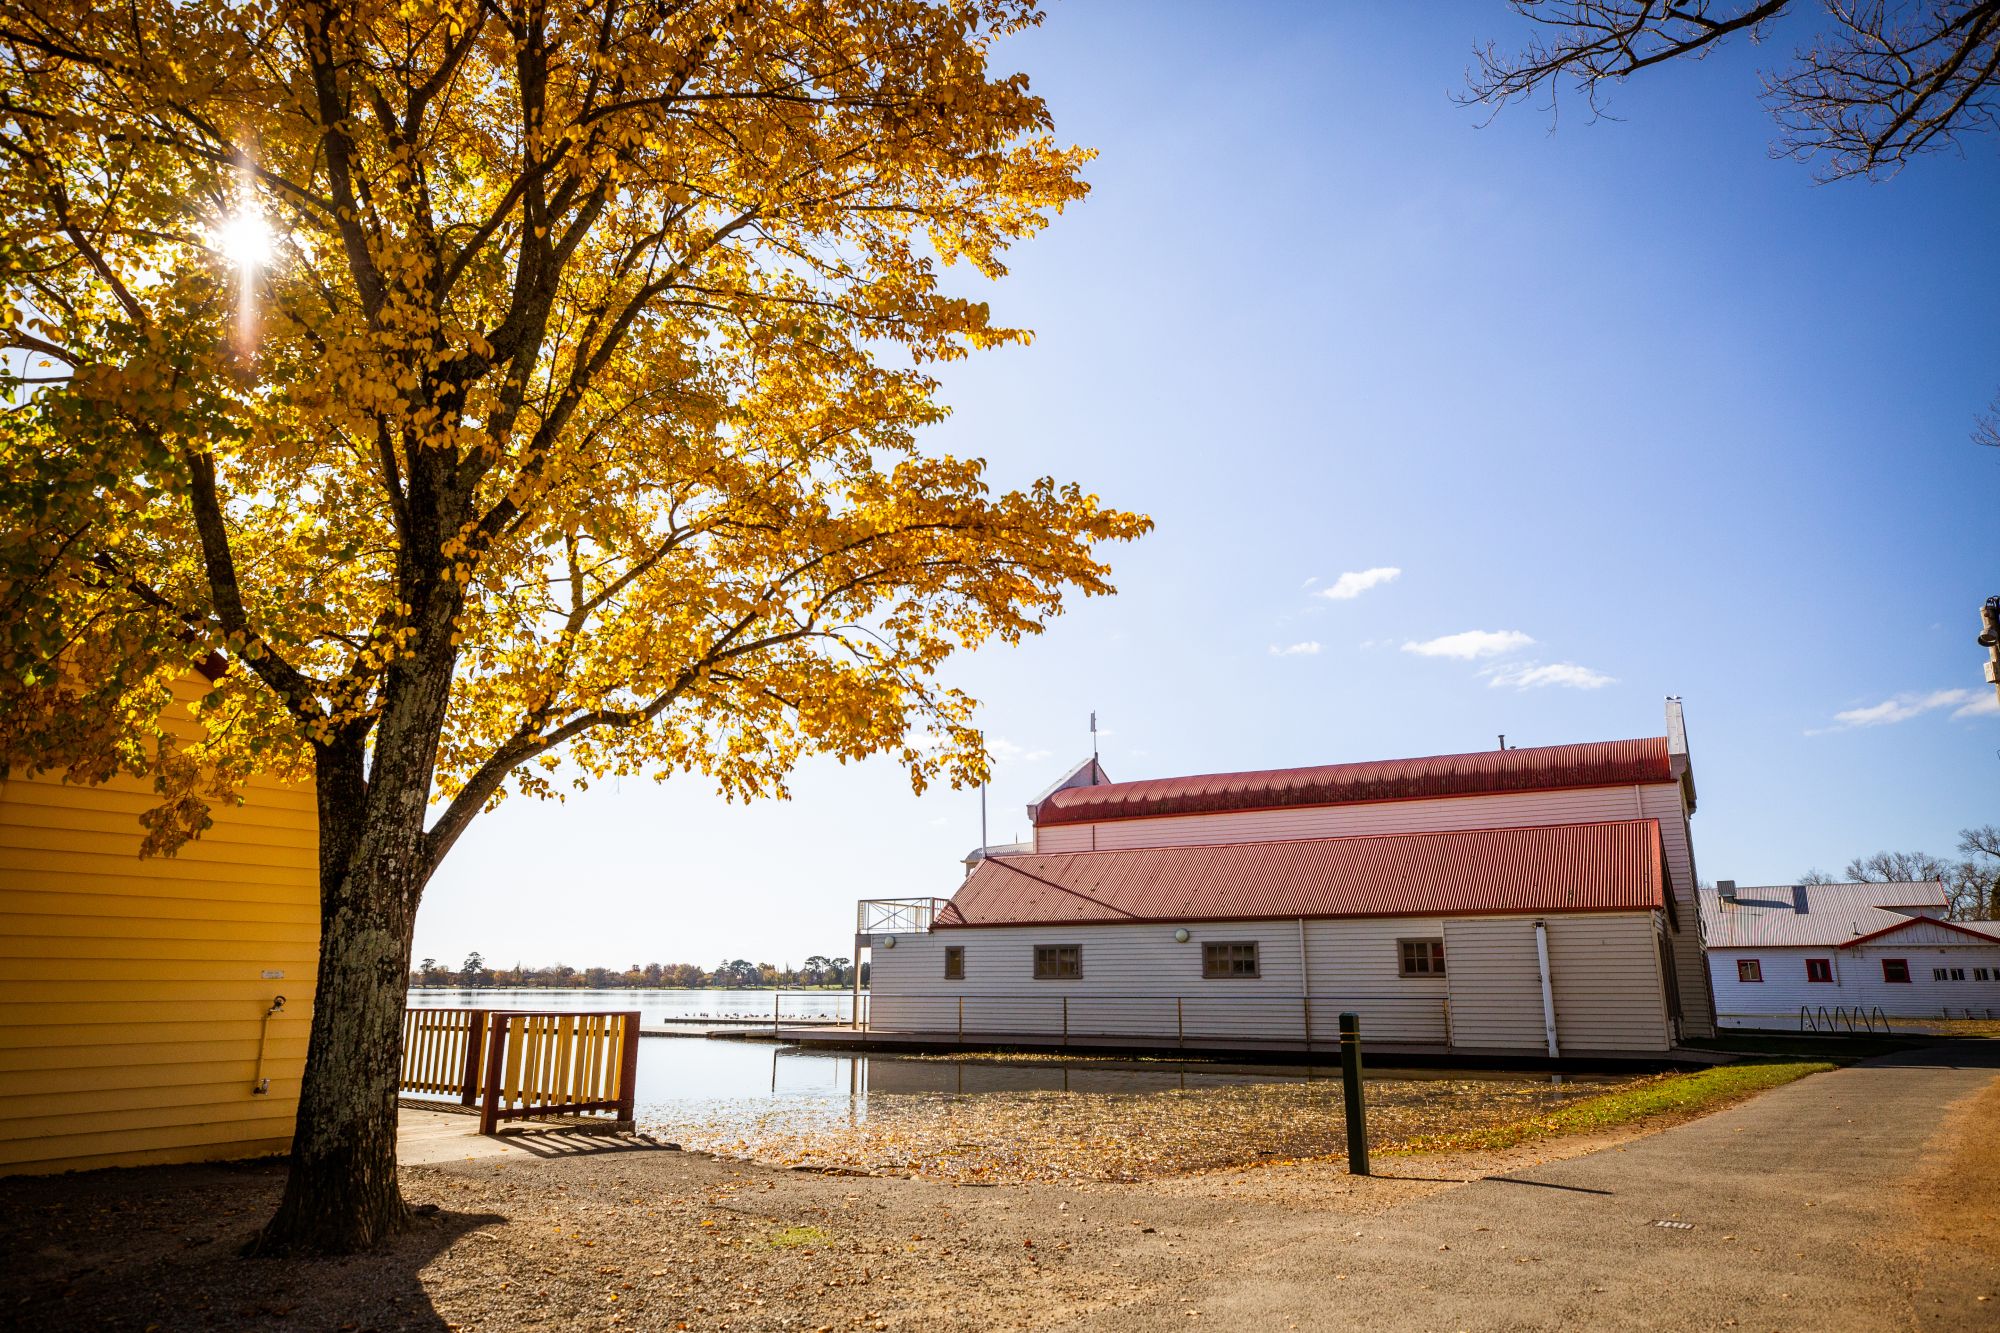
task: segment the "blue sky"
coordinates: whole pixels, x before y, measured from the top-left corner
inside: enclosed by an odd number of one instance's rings
[[[1037,340],[948,368],[949,421],[929,447],[985,457],[1002,485],[1053,472],[1157,518],[1156,534],[1115,554],[1119,597],[1078,603],[1033,644],[963,658],[954,677],[981,699],[998,766],[990,797],[995,842],[1026,832],[1023,803],[1088,750],[1088,713],[1100,713],[1104,764],[1115,779],[1414,755],[1659,734],[1663,695],[1684,697],[1700,796],[1695,851],[1703,877],[1775,882],[1885,847],[1949,851],[1961,826],[2000,820],[2000,717],[1981,688],[1976,606],[1994,591],[2000,454],[1969,443],[1971,422],[2000,388],[2000,177],[1993,138],[1920,163],[1889,183],[1817,185],[1804,165],[1771,159],[1756,70],[1792,47],[1786,32],[1617,91],[1612,123],[1515,106],[1489,126],[1451,102],[1476,40],[1520,35],[1502,5],[1183,5],[1066,3],[1002,55],[1049,98],[1062,137],[1099,148],[1091,197],[1022,249],[989,300]],[[855,898],[950,893],[980,824],[977,792],[912,794],[889,763],[805,766],[791,802],[729,806],[698,780],[612,784],[557,806],[514,801],[476,823],[426,894],[416,951],[455,961],[476,947],[493,962],[786,961],[849,951]],[[1350,598],[1320,596],[1345,573],[1398,569]]]

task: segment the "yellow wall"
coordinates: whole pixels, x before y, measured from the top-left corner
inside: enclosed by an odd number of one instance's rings
[[[149,784],[123,777],[99,787],[74,786],[48,776],[0,781],[0,1174],[249,1156],[280,1152],[289,1146],[308,1034],[317,951],[317,828],[311,787],[258,778],[246,786],[244,806],[216,805],[213,827],[172,858],[139,859],[140,814],[156,802]],[[264,1049],[268,1094],[253,1093],[264,1013],[281,993],[287,1006],[271,1019]]]

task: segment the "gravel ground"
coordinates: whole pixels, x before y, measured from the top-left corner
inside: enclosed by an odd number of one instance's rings
[[[462,1330],[704,1329],[785,1330],[1051,1327],[1115,1305],[1179,1301],[1190,1275],[1262,1245],[1260,1236],[1323,1223],[1328,1214],[1367,1214],[1466,1179],[1469,1163],[1442,1158],[1396,1168],[1402,1179],[1356,1179],[1325,1163],[1202,1174],[1149,1183],[968,1186],[899,1177],[852,1177],[774,1168],[661,1149],[542,1159],[522,1155],[403,1169],[405,1195],[426,1211],[412,1231],[376,1255],[308,1261],[244,1260],[236,1252],[276,1203],[283,1177],[280,1163],[167,1167],[0,1181],[0,1326],[25,1329]]]

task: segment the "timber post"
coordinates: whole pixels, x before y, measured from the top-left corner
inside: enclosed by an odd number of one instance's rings
[[[480,1135],[492,1135],[497,1132],[504,1071],[505,1047],[511,1022],[509,1015],[503,1013],[490,1016],[488,1022],[487,1054],[485,1068],[486,1077],[481,1108]]]
[[[1363,1076],[1358,1014],[1346,1012],[1339,1016],[1343,1095],[1345,1111],[1348,1164],[1350,1175],[1369,1175],[1368,1152],[1362,1080]]]
[[[478,1105],[481,1091],[480,1077],[488,1024],[489,1010],[479,1009],[470,1012],[467,1022],[464,1055],[464,1064],[461,1081],[461,1104],[470,1107]]]
[[[629,1128],[635,1121],[636,1083],[640,1037],[641,1010],[622,1011],[624,1020],[621,1043],[616,1116],[619,1122]]]

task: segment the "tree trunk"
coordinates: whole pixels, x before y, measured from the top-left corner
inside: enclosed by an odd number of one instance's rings
[[[322,747],[316,764],[321,848],[321,935],[311,1034],[283,1200],[252,1249],[258,1253],[348,1253],[370,1249],[403,1227],[409,1218],[397,1180],[396,1138],[402,1026],[416,908],[428,873],[423,845],[430,765],[435,749],[436,723],[428,736],[411,737],[404,727],[385,727],[377,737],[374,781],[363,780],[365,753],[359,741]],[[422,692],[440,699],[449,672]]]
[[[312,1027],[284,1197],[253,1248],[259,1253],[346,1253],[370,1249],[408,1224],[397,1177],[396,1140],[402,1028],[416,911],[432,867],[424,826],[457,657],[449,637],[460,600],[456,584],[441,581],[435,567],[411,568],[398,575],[407,602],[424,608],[417,629],[428,649],[396,660],[384,675],[371,749],[365,725],[320,744],[315,752],[320,840],[321,938]],[[438,551],[434,522],[415,524],[417,549]]]
[[[323,915],[312,1029],[284,1198],[256,1244],[258,1252],[346,1253],[369,1249],[405,1226],[408,1214],[398,1186],[396,1160],[397,1097],[400,1081],[401,1031],[407,981],[414,889],[394,866],[362,858],[354,867],[332,906]]]

